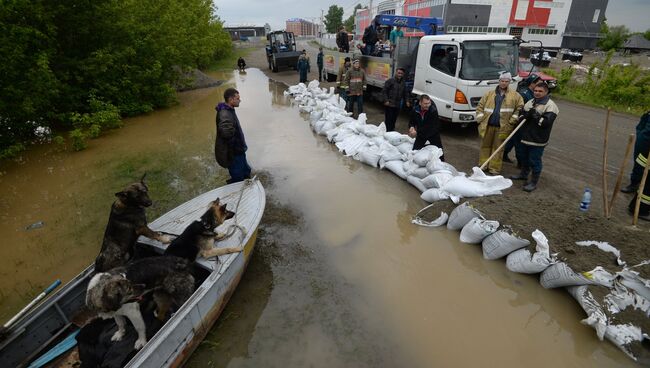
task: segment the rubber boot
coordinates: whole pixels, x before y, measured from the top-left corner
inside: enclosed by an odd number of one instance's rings
[[[510,176],[510,179],[513,180],[527,180],[529,175],[530,169],[527,167],[523,167],[520,172],[519,174]]]
[[[537,174],[533,173],[531,179],[523,188],[523,190],[527,192],[531,192],[535,190],[540,176],[540,174]]]

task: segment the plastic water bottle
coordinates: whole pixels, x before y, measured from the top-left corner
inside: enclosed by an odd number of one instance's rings
[[[591,200],[591,196],[592,194],[590,189],[586,188],[583,195],[580,205],[580,211],[584,212],[588,210],[590,206]]]

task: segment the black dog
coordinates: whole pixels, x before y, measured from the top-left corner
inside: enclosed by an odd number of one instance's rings
[[[148,189],[144,181],[146,173],[140,181],[129,185],[122,191],[115,194],[117,199],[112,205],[108,223],[105,232],[101,250],[95,261],[95,272],[102,272],[124,265],[133,257],[136,242],[140,234],[165,244],[170,242],[170,237],[155,232],[147,226],[145,208],[150,206],[152,202],[148,195]]]
[[[219,256],[243,251],[243,247],[214,247],[215,240],[219,240],[223,236],[214,232],[215,228],[234,216],[234,212],[230,211],[226,209],[226,204],[220,205],[220,201],[218,197],[215,201],[211,202],[210,206],[206,212],[202,215],[199,221],[195,221],[188,226],[179,237],[173,240],[166,250],[164,255],[171,255],[184,258],[193,262],[199,254],[206,259],[212,257]]]
[[[119,328],[112,337],[112,341],[120,341],[125,333],[125,316],[129,319],[138,333],[138,338],[134,346],[136,350],[141,348],[147,343],[145,326],[138,301],[142,299],[143,294],[153,291],[153,299],[157,306],[156,317],[161,320],[165,320],[168,311],[172,305],[179,307],[189,298],[194,291],[194,278],[191,274],[192,263],[185,259],[177,257],[148,257],[131,262],[127,266],[115,268],[109,271],[95,274],[88,284],[86,295],[86,305],[104,319],[114,318]]]

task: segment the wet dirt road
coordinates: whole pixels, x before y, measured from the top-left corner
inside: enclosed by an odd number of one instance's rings
[[[17,309],[12,296],[29,285],[44,286],[53,277],[70,278],[94,259],[115,189],[108,185],[107,177],[127,183],[148,167],[153,181],[160,183],[150,189],[157,206],[148,213],[150,218],[213,185],[223,183],[212,157],[214,133],[214,106],[227,86],[237,86],[243,102],[237,111],[248,139],[250,164],[266,177],[269,206],[261,226],[260,241],[244,279],[214,329],[189,362],[189,366],[269,367],[458,366],[546,367],[550,365],[578,367],[634,366],[629,360],[611,344],[598,341],[592,329],[579,323],[584,316],[577,304],[563,291],[543,290],[535,278],[508,272],[503,261],[483,261],[479,247],[459,243],[457,232],[415,227],[409,218],[424,205],[415,189],[395,176],[342,157],[330,143],[312,133],[307,123],[281,94],[285,86],[268,80],[262,72],[253,68],[243,75],[235,74],[229,82],[218,88],[183,93],[179,106],[127,121],[126,127],[94,142],[88,151],[75,154],[46,152],[47,148],[30,152],[23,163],[4,168],[0,181],[2,197],[2,229],[11,242],[4,241],[0,261],[3,317]],[[24,226],[44,218],[46,227],[24,232]]]

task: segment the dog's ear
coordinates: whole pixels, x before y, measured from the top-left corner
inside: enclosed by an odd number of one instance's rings
[[[143,185],[147,185],[145,183],[145,180],[147,173],[145,172],[140,180],[140,181]]]
[[[212,204],[213,205],[219,206],[220,204],[220,198],[215,198],[217,199],[213,201]]]
[[[211,229],[215,227],[215,214],[211,207],[201,216],[201,222],[206,229]]]
[[[126,201],[128,197],[128,193],[126,191],[116,192],[115,195],[116,197],[123,201]]]

